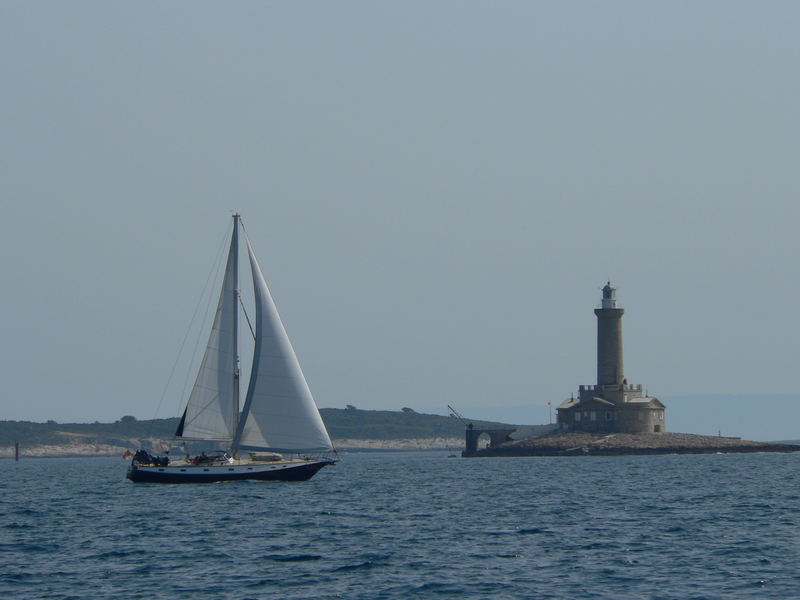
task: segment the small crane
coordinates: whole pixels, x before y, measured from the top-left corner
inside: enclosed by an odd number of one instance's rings
[[[469,427],[469,425],[466,420],[462,417],[463,416],[451,406],[447,405],[448,408],[451,414],[451,416],[453,416],[459,419],[465,426]]]

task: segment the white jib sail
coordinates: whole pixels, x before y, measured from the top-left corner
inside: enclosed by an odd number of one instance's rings
[[[300,451],[332,451],[332,444],[280,318],[273,300],[248,240],[247,245],[253,277],[256,303],[256,340],[250,382],[237,438],[233,446],[248,449],[264,449],[287,452]]]
[[[192,439],[217,440],[232,440],[235,431],[238,408],[237,382],[234,376],[237,368],[236,343],[236,324],[237,298],[235,275],[237,252],[234,245],[239,243],[235,232],[232,239],[221,292],[212,328],[202,363],[189,399],[183,421],[183,427],[180,437]]]

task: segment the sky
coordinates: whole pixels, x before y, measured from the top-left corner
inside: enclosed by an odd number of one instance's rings
[[[548,409],[595,380],[595,308],[606,280],[616,284],[624,316],[626,377],[660,398],[747,397],[727,419],[726,431],[747,436],[749,423],[775,408],[768,398],[781,397],[780,417],[760,435],[789,439],[800,414],[796,364],[800,353],[798,254],[800,98],[800,5],[794,2],[368,2],[0,2],[0,267],[5,283],[0,299],[0,419],[71,422],[177,416],[182,410],[195,347],[205,334],[192,318],[198,304],[235,210],[239,210],[319,407],[446,411],[448,403],[467,415],[515,408],[528,422],[547,422]]]

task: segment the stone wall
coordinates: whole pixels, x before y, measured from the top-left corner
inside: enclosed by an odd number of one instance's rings
[[[653,407],[621,404],[614,407],[584,407],[577,405],[571,408],[559,410],[557,420],[563,431],[579,431],[591,433],[643,433],[666,432],[666,426],[665,409]],[[575,412],[581,413],[581,419],[575,420]]]
[[[655,408],[631,406],[622,405],[618,408],[617,421],[617,426],[614,431],[630,433],[643,433],[666,432],[666,426],[665,409]]]

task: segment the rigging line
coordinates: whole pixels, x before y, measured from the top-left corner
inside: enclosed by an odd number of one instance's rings
[[[219,264],[221,255],[223,254],[228,235],[227,227],[223,237],[217,255],[208,276],[191,318],[185,334],[179,349],[178,354],[173,364],[157,406],[154,416],[154,420],[158,415],[176,370],[185,346],[201,304],[214,274],[219,271]],[[181,398],[185,397],[182,393]]]
[[[238,295],[239,302],[243,313],[245,317],[253,338],[255,342],[256,337],[254,330],[251,323],[250,319],[240,295]]]
[[[203,328],[199,327],[193,352],[186,375],[183,388],[178,402],[187,397],[186,392],[191,375],[196,371],[192,369],[203,334]],[[224,250],[228,237],[226,233],[216,259],[216,264],[214,268],[215,274],[214,280],[219,280],[219,272],[222,267],[223,262]],[[210,311],[210,307],[214,302],[214,295],[209,293],[204,314],[201,323],[208,323],[208,315]],[[202,365],[197,368],[199,369]]]
[[[239,301],[244,315],[246,319],[250,330],[255,342],[256,336],[252,324],[243,302],[240,293],[239,297]],[[239,219],[239,224],[241,228],[248,246],[250,245],[250,241],[246,231],[242,217],[240,214]]]

